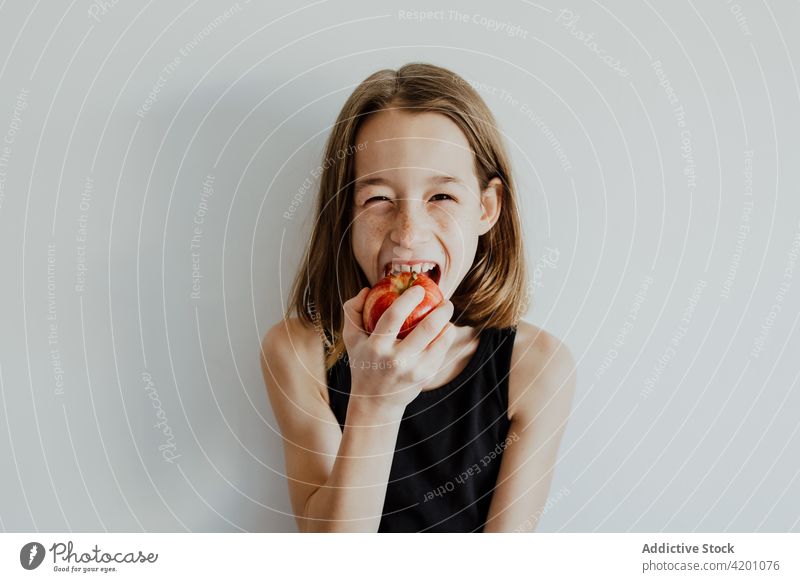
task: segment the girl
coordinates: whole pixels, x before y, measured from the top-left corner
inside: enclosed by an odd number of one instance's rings
[[[347,100],[328,139],[313,234],[291,292],[286,318],[267,331],[262,343],[262,369],[270,401],[283,437],[291,503],[301,531],[395,532],[402,531],[492,532],[534,530],[545,504],[560,441],[570,410],[575,383],[574,362],[567,348],[554,336],[519,319],[527,304],[522,234],[508,158],[491,112],[476,92],[459,75],[434,65],[412,63],[395,70],[380,70],[363,81]],[[390,272],[404,270],[427,271],[440,287],[445,300],[401,341],[396,337],[405,319],[424,297],[417,287],[403,293],[381,317],[372,335],[363,331],[362,312],[368,289]]]

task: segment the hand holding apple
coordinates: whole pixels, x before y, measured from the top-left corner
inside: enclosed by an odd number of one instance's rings
[[[407,336],[425,316],[443,302],[443,296],[437,284],[425,273],[407,272],[387,275],[372,288],[366,298],[363,314],[363,322],[365,331],[370,334],[374,331],[381,316],[398,297],[412,287],[419,286],[424,289],[425,295],[423,299],[405,320],[397,336],[401,340]]]
[[[372,309],[367,310],[367,297],[374,291],[366,286],[354,297],[344,303],[344,319],[343,336],[351,374],[350,405],[366,412],[371,418],[388,420],[401,418],[405,408],[421,391],[435,371],[440,369],[456,335],[454,326],[450,322],[454,309],[452,302],[441,300],[441,293],[436,285],[426,287],[424,279],[420,283],[407,285],[405,291],[391,296],[392,292],[383,293],[389,296],[380,301],[381,293],[372,299]],[[421,319],[409,321],[427,299],[434,306],[420,310]],[[403,327],[405,340],[396,341]],[[433,301],[428,298],[429,290],[433,295]],[[367,315],[374,309],[374,316]]]

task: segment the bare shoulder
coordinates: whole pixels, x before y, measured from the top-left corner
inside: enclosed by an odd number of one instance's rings
[[[282,436],[290,500],[300,531],[309,531],[312,525],[305,516],[309,499],[330,477],[343,434],[336,418],[328,403],[323,344],[316,331],[295,318],[287,318],[272,326],[261,340],[261,364],[270,404]]]
[[[518,325],[513,348],[509,381],[509,418],[513,418],[515,414],[536,415],[546,400],[548,402],[554,398],[565,403],[571,403],[575,387],[575,361],[568,347],[559,338],[543,329],[521,320]]]
[[[281,343],[286,341],[299,342],[311,347],[312,340],[317,337],[315,330],[296,317],[289,317],[279,321],[267,330],[262,340],[262,346],[268,343],[274,346],[275,343]]]
[[[266,380],[275,373],[286,375],[289,369],[293,371],[292,375],[308,376],[308,380],[315,380],[319,391],[327,402],[327,390],[323,390],[326,384],[324,364],[324,356],[323,343],[316,330],[306,324],[297,317],[289,317],[281,320],[268,329],[261,341],[261,360],[263,372]]]

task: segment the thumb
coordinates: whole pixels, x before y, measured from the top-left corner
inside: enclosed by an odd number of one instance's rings
[[[370,289],[369,287],[363,287],[356,296],[353,297],[344,304],[345,310],[350,312],[358,317],[357,321],[360,323],[367,295]]]
[[[348,344],[348,334],[352,340],[357,333],[365,334],[363,327],[363,310],[367,295],[370,289],[366,287],[361,289],[357,295],[347,301],[343,304],[344,314],[344,321],[343,338]]]

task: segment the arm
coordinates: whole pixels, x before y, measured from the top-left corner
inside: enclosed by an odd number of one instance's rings
[[[271,405],[283,437],[290,499],[301,532],[333,531],[376,532],[380,522],[402,411],[373,410],[352,402],[348,409],[344,431],[340,430],[337,420],[320,392],[320,386],[326,386],[322,343],[314,330],[306,329],[296,318],[276,324],[266,335],[262,343],[262,369]]]
[[[568,349],[555,337],[526,323],[519,328],[512,357],[512,367],[509,379],[509,412],[511,420],[509,436],[516,434],[519,438],[508,445],[505,449],[484,532],[534,531],[546,504],[561,439],[570,414],[576,379],[574,361]]]

